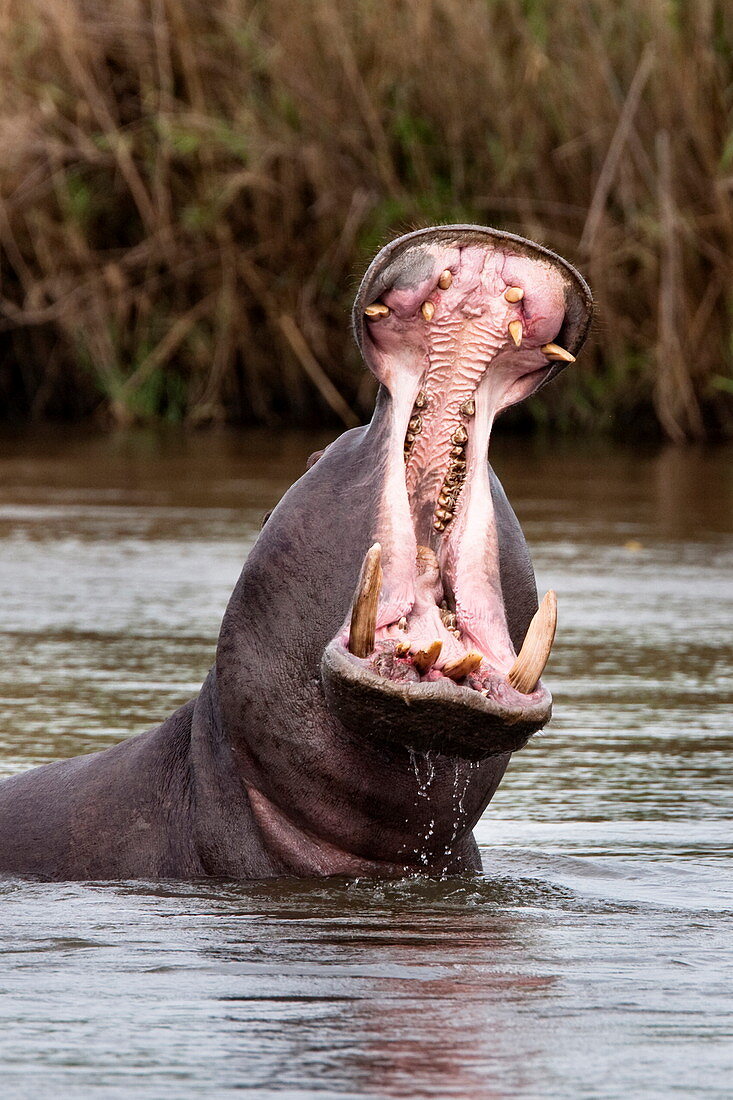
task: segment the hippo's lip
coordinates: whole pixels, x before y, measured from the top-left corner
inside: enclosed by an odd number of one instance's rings
[[[356,658],[335,638],[325,649],[321,665],[321,675],[329,708],[345,726],[362,734],[367,729],[371,735],[391,747],[407,747],[415,751],[436,750],[445,755],[477,760],[518,750],[526,744],[532,734],[545,725],[551,716],[553,698],[541,683],[530,696],[522,695],[498,680],[496,695],[486,695],[459,685],[446,678],[435,681],[408,683],[392,681],[376,674],[365,660]]]
[[[365,561],[367,585],[323,657],[324,682],[332,704],[343,711],[352,695],[383,697],[371,716],[383,727],[412,726],[411,746],[419,734],[416,714],[440,713],[445,724],[465,724],[469,732],[457,740],[476,746],[477,728],[484,722],[487,751],[504,751],[487,728],[511,730],[510,742],[541,727],[550,716],[551,698],[538,679],[545,661],[517,655],[510,638],[499,567],[499,549],[487,456],[493,420],[504,409],[530,395],[575,356],[590,322],[590,293],[573,268],[548,251],[514,236],[472,226],[450,226],[403,236],[377,256],[360,287],[355,306],[355,331],[365,359],[390,396],[380,415],[389,418],[382,497],[372,536],[376,544]],[[544,636],[554,635],[554,626],[544,622]],[[514,674],[524,658],[524,676]]]

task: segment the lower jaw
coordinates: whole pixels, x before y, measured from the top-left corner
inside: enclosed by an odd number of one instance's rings
[[[337,719],[355,735],[363,738],[365,734],[389,748],[419,752],[434,751],[450,757],[477,760],[513,752],[525,746],[532,734],[544,726],[551,716],[552,702],[550,694],[540,683],[530,695],[523,695],[497,679],[494,693],[486,694],[443,677],[432,681],[406,682],[387,679],[375,672],[366,659],[355,658],[338,638],[325,648],[321,665],[321,673],[327,704]]]

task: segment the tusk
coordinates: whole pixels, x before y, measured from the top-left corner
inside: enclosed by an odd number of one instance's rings
[[[427,299],[421,306],[421,312],[424,319],[429,322],[432,320],[435,312],[435,304]]]
[[[519,654],[507,676],[507,680],[515,689],[523,694],[531,694],[535,689],[547,663],[555,636],[557,621],[557,598],[555,592],[550,589],[545,596],[530,624]]]
[[[522,343],[523,331],[522,321],[514,320],[509,323],[508,328],[509,332],[516,347],[520,347]]]
[[[513,304],[517,303],[523,299],[524,295],[524,290],[519,287],[511,286],[505,291],[504,296],[506,301]]]
[[[396,643],[394,652],[397,657],[404,657],[408,654],[410,650],[410,646],[409,642],[401,642]]]
[[[442,650],[442,640],[436,639],[425,649],[419,650],[413,654],[413,663],[422,676],[429,671],[435,663],[439,656]]]
[[[445,676],[455,680],[463,679],[478,668],[483,659],[483,655],[477,651],[471,651],[466,653],[461,657],[448,663],[443,666],[442,671]]]
[[[389,307],[380,302],[376,302],[367,306],[364,311],[366,316],[374,319],[378,319],[389,315],[390,311]]]
[[[377,610],[383,575],[381,564],[381,544],[375,543],[366,553],[362,566],[352,606],[348,648],[357,657],[366,658],[374,648]]]
[[[438,286],[444,290],[449,288],[452,284],[453,276],[452,278],[452,273],[449,269],[445,269],[441,274],[438,281]]]
[[[558,345],[553,343],[548,343],[541,347],[541,352],[547,357],[551,359],[571,363],[575,362],[575,357],[565,349]]]

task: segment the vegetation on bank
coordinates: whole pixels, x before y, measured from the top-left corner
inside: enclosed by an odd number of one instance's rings
[[[660,429],[676,441],[730,432],[733,425],[733,8],[723,0],[562,0],[154,0],[7,0],[0,11],[0,407],[7,418],[106,415],[112,423],[151,418],[302,424],[361,418],[370,407],[374,385],[361,366],[348,329],[349,308],[361,272],[375,250],[395,233],[433,222],[479,221],[540,240],[574,261],[588,278],[598,302],[598,322],[583,360],[520,414],[563,428]]]

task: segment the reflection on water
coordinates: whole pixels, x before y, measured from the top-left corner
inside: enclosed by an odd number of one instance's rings
[[[665,450],[659,453],[503,440],[493,457],[531,544],[540,586],[558,589],[561,616],[558,642],[546,678],[557,699],[553,726],[517,756],[478,831],[486,877],[441,883],[99,884],[0,883],[0,1050],[4,1095],[218,1096],[242,1088],[262,1097],[730,1097],[733,960],[733,878],[731,874],[731,585],[733,505],[732,451]],[[195,692],[212,660],[219,618],[261,518],[323,441],[302,436],[137,433],[111,438],[48,433],[0,443],[0,774],[97,748],[152,725]]]

